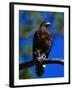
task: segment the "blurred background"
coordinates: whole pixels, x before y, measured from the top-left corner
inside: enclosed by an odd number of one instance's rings
[[[43,21],[45,20],[51,23],[51,24],[48,28],[48,29],[52,34],[52,45],[51,50],[49,56],[49,58],[62,58],[60,59],[64,60],[64,13],[62,12],[53,12],[37,11],[26,11],[20,10],[19,13],[19,65],[21,64],[32,60],[32,51],[33,37],[36,30],[38,30],[39,27],[42,22]],[[44,74],[40,77],[39,77],[36,75],[35,66],[33,66],[29,68],[24,69],[19,71],[19,79],[31,79],[35,78],[33,79],[38,78],[49,78],[64,77],[64,66],[59,64],[46,64],[45,70]]]

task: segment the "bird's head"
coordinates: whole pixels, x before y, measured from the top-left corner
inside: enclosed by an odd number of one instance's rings
[[[48,28],[48,27],[51,23],[47,21],[43,21],[40,26],[40,30],[43,32],[45,32]]]

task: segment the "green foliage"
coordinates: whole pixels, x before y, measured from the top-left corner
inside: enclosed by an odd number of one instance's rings
[[[30,68],[29,69],[25,69],[20,71],[19,75],[19,79],[29,79],[33,78],[33,74]]]
[[[27,45],[29,44],[25,45],[20,49],[23,54],[26,54],[30,56],[32,55],[32,44]]]
[[[41,17],[39,12],[32,12],[32,17],[34,18],[37,25],[41,23],[42,21],[42,17]]]
[[[31,31],[30,27],[24,27],[24,28],[20,30],[20,38],[25,38],[29,37],[29,35]]]
[[[58,30],[59,34],[62,34],[63,36],[64,32],[64,14],[60,13],[55,13],[55,18],[54,23],[57,23],[56,30]]]
[[[20,36],[20,38],[27,38],[31,35],[32,31],[33,33],[36,27],[37,28],[39,24],[40,26],[40,24],[42,20],[42,19],[39,13],[32,11],[29,13],[31,14],[30,17],[27,18],[29,23],[28,24],[23,26],[21,29],[21,26],[19,31],[21,32],[19,32]]]

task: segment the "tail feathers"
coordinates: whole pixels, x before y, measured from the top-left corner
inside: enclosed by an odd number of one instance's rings
[[[42,65],[40,66],[36,66],[36,73],[38,77],[39,75],[39,77],[43,75],[44,71],[44,67]]]

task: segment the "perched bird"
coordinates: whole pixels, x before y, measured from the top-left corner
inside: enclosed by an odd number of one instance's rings
[[[48,30],[48,25],[49,27],[50,23],[46,21],[43,21],[40,26],[39,28],[35,33],[33,39],[33,60],[36,60],[37,61],[36,68],[36,72],[38,76],[41,76],[43,74],[44,70],[43,64],[42,63],[42,59],[43,61],[46,57],[47,59],[50,51],[52,39],[52,35]]]

